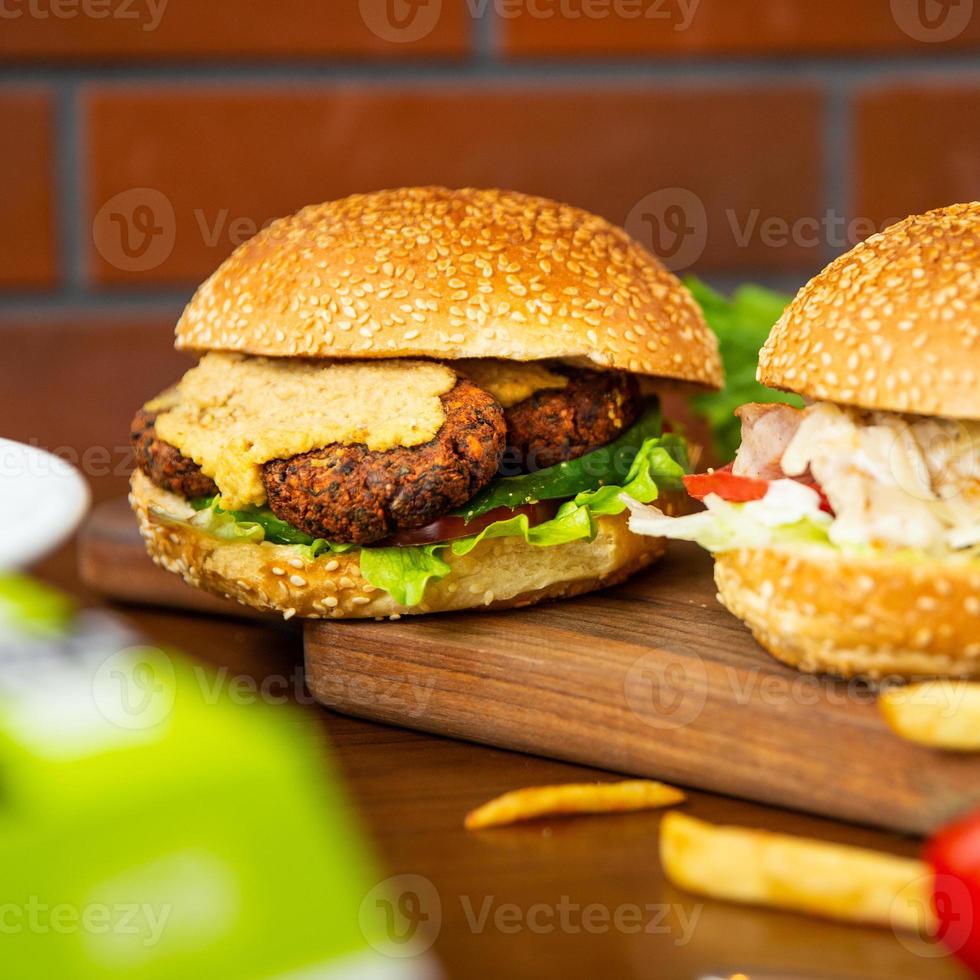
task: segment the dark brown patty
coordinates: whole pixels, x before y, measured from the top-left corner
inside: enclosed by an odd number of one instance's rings
[[[367,544],[382,540],[397,531],[421,527],[464,503],[495,476],[504,450],[506,434],[503,410],[491,395],[462,378],[441,400],[447,418],[434,439],[424,445],[381,452],[369,450],[365,445],[334,445],[284,460],[275,460],[263,465],[263,479],[270,508],[281,519],[308,534],[337,542]]]
[[[560,368],[569,378],[568,385],[559,389],[544,389],[505,411],[508,434],[508,446],[504,464],[505,476],[522,470],[533,471],[575,458],[610,442],[637,420],[642,412],[643,400],[635,376],[626,373]]]
[[[218,488],[211,479],[201,472],[200,467],[190,459],[182,455],[176,447],[159,439],[156,434],[155,425],[157,414],[141,409],[136,414],[131,425],[131,440],[136,465],[158,486],[188,499],[213,496],[218,493]]]

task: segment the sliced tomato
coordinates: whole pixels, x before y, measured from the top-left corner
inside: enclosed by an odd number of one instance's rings
[[[703,501],[708,494],[716,494],[724,500],[734,503],[742,503],[762,499],[768,490],[769,481],[736,475],[731,472],[732,463],[725,467],[708,473],[685,476],[683,482],[690,496]]]
[[[732,463],[724,467],[710,473],[698,474],[684,477],[685,488],[690,496],[703,501],[708,494],[714,493],[727,502],[742,503],[762,499],[768,490],[771,481],[732,474]],[[820,496],[820,509],[832,515],[834,511],[821,486],[813,478],[805,477],[787,477],[815,491]]]
[[[520,514],[527,515],[531,527],[553,518],[558,508],[558,502],[546,501],[511,509],[507,507],[496,508],[474,518],[467,524],[461,516],[446,515],[420,528],[398,532],[381,542],[378,546],[410,546],[437,543],[475,535],[493,523],[509,519]]]

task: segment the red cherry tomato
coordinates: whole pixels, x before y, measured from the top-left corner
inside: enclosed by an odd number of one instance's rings
[[[927,845],[924,856],[934,871],[933,904],[939,925],[938,938],[971,970],[980,977],[980,811],[943,828],[933,836]]]
[[[491,524],[522,514],[527,516],[532,527],[551,519],[557,511],[557,502],[540,502],[535,504],[529,504],[513,509],[506,507],[496,508],[474,518],[467,524],[461,516],[447,515],[417,529],[400,531],[379,543],[379,546],[412,546],[442,542],[475,535]]]
[[[734,503],[742,503],[762,499],[769,488],[769,481],[736,475],[731,472],[732,464],[709,473],[690,475],[682,479],[689,495],[701,501],[709,494],[715,493],[724,500]]]

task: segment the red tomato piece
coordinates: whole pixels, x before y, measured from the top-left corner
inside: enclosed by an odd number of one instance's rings
[[[689,495],[701,501],[709,494],[714,493],[724,500],[734,503],[742,503],[762,499],[768,490],[769,481],[736,475],[731,472],[732,464],[709,473],[690,475],[682,479]]]
[[[980,975],[980,812],[976,812],[943,828],[934,835],[926,846],[925,859],[934,870],[933,905],[939,924],[937,937],[975,974]]]
[[[534,504],[529,504],[513,509],[506,507],[496,508],[474,518],[467,524],[461,516],[446,515],[420,528],[400,531],[379,543],[379,546],[410,546],[442,542],[475,535],[491,524],[522,514],[527,515],[531,527],[551,519],[556,513],[558,504],[554,502],[542,502]]]

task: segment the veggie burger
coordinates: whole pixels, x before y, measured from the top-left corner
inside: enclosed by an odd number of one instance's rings
[[[697,541],[716,554],[715,575],[721,599],[775,656],[802,669],[876,678],[980,674],[980,203],[974,202],[913,216],[872,237],[838,259],[803,288],[774,327],[760,355],[759,381],[806,396],[801,410],[784,404],[748,404],[739,409],[743,441],[732,467],[686,478],[688,491],[708,505],[704,512],[673,518],[650,506],[634,506],[631,526],[638,532]]]
[[[306,617],[378,617],[469,608],[514,606],[579,593],[621,580],[663,553],[663,541],[629,532],[623,495],[645,503],[679,500],[688,458],[683,438],[664,429],[650,378],[717,389],[722,375],[716,342],[686,287],[623,231],[579,209],[507,191],[413,188],[363,195],[312,207],[274,223],[236,250],[196,293],[177,324],[177,347],[200,356],[195,368],[137,412],[131,432],[137,461],[130,497],[152,558],[190,583],[257,608]]]

